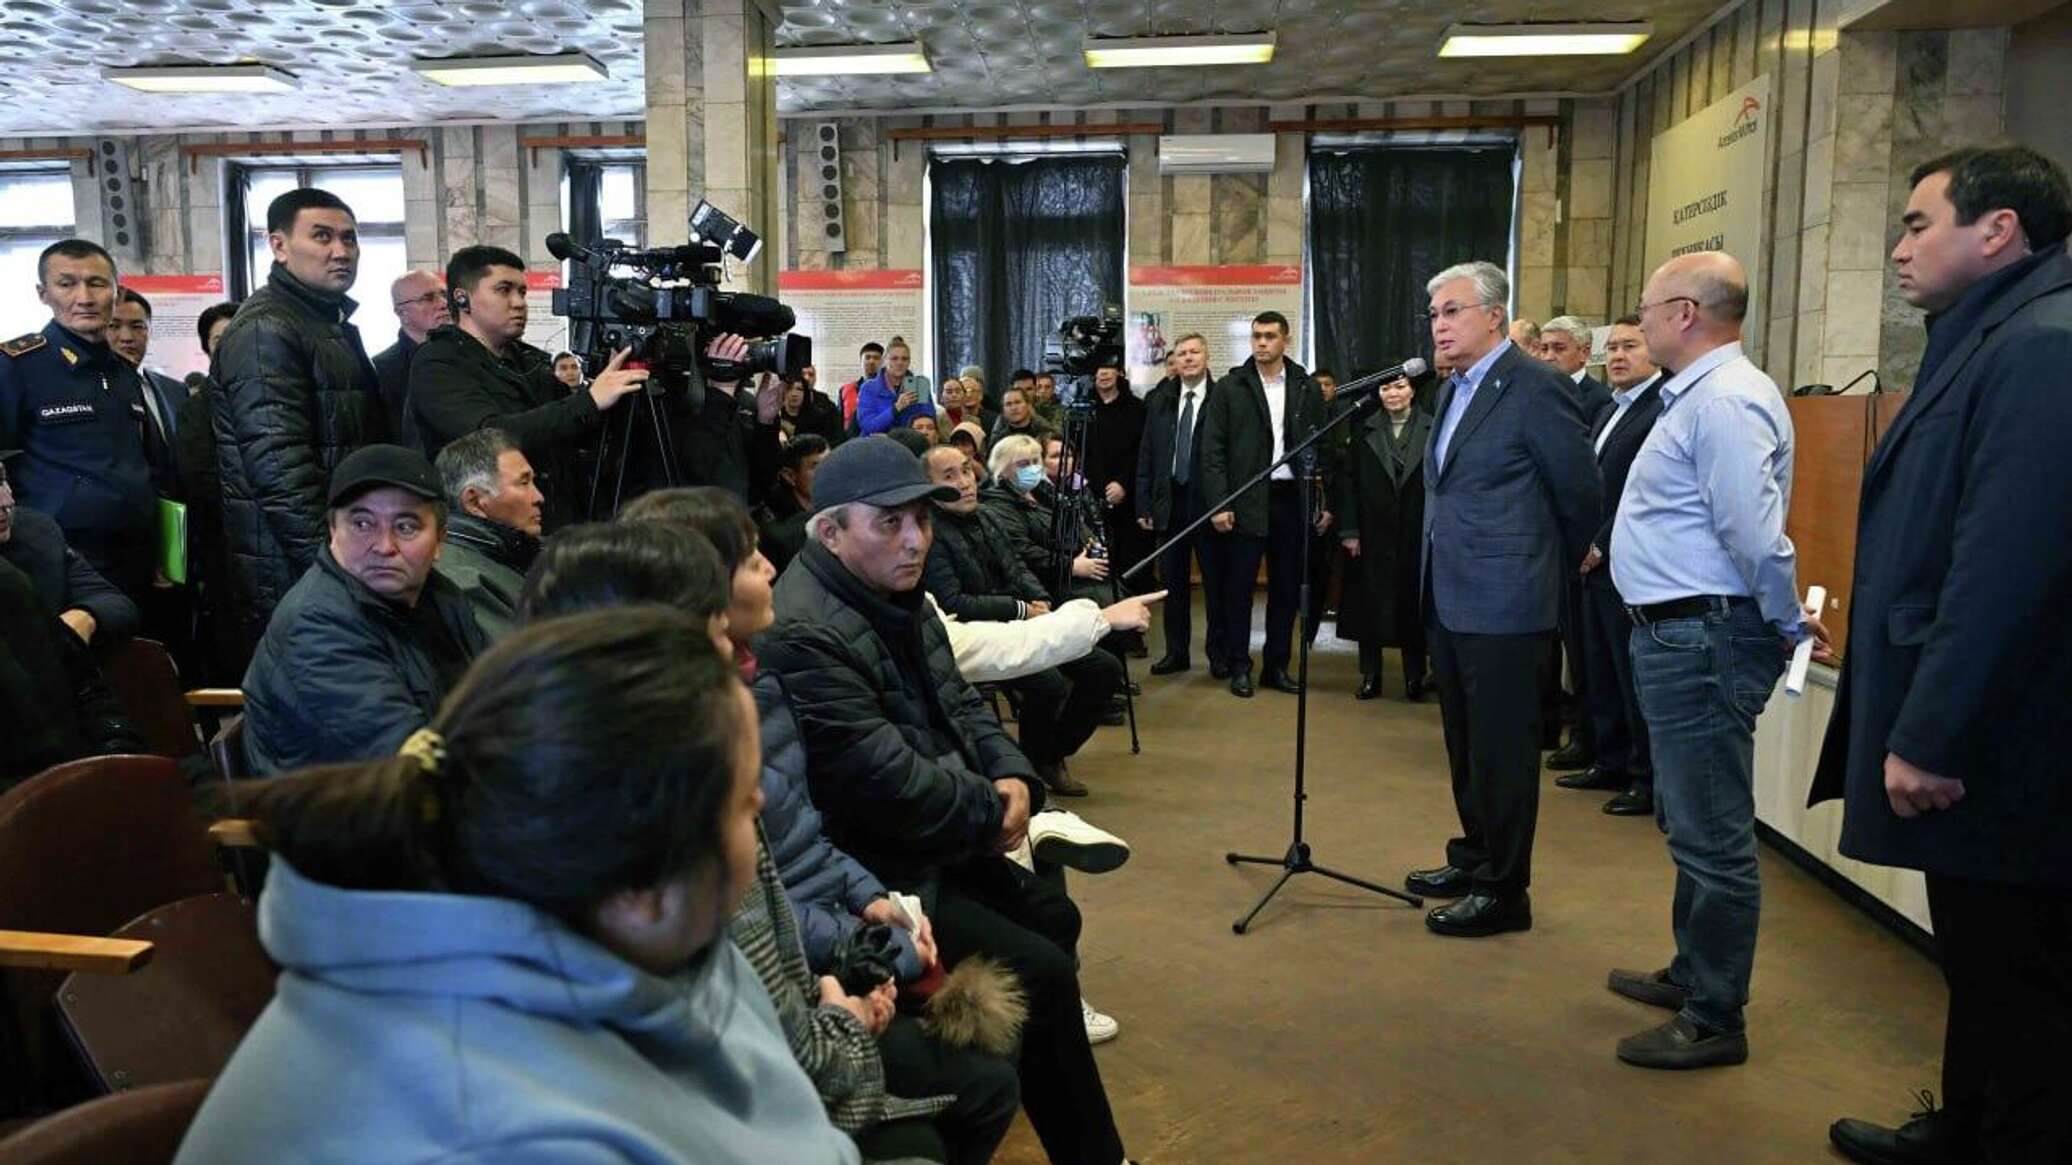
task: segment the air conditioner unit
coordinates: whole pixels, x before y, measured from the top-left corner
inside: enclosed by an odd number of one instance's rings
[[[1265,173],[1273,170],[1275,155],[1275,135],[1268,133],[1254,134],[1163,135],[1158,139],[1159,170],[1161,174]]]

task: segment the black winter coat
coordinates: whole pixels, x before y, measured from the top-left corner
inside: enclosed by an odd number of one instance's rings
[[[55,764],[91,755],[142,752],[144,747],[122,714],[85,645],[68,628],[47,613],[25,574],[0,560],[0,724],[0,791]]]
[[[410,367],[415,353],[421,344],[399,330],[396,343],[373,355],[370,361],[375,371],[385,412],[394,424],[394,435],[399,443],[421,448],[416,438],[408,404]],[[437,453],[435,449],[428,452],[428,456]]]
[[[313,765],[357,761],[392,755],[411,733],[428,723],[470,662],[488,646],[465,596],[436,570],[429,577],[415,607],[405,609],[375,594],[338,565],[325,544],[311,568],[281,603],[244,679],[246,755],[254,776],[273,775]]]
[[[444,325],[431,332],[412,358],[408,402],[415,433],[430,458],[453,440],[489,427],[502,430],[518,444],[533,468],[545,500],[545,526],[552,531],[580,519],[587,510],[590,481],[581,479],[579,449],[604,421],[588,391],[573,392],[553,377],[551,356],[518,340],[511,343],[501,359],[457,325]]]
[[[356,328],[347,321],[357,305],[350,298],[321,296],[275,265],[265,286],[244,301],[223,335],[212,362],[211,377],[217,387],[214,418],[232,616],[245,644],[257,644],[275,607],[315,561],[324,540],[328,480],[335,466],[355,448],[389,439],[393,430],[380,400],[376,379]]]
[[[924,585],[944,612],[964,622],[989,621],[1003,623],[1020,617],[1019,603],[1049,600],[1049,593],[1024,563],[1003,532],[981,514],[957,515],[938,505],[933,513],[934,539],[924,569]]]
[[[1028,783],[1033,811],[1043,805],[1043,788],[984,700],[959,672],[943,623],[930,610],[920,589],[884,597],[857,579],[824,547],[810,542],[774,587],[775,623],[755,644],[760,670],[781,680],[807,750],[808,784],[830,840],[895,888],[918,890],[931,909],[941,868],[990,854],[1003,823],[1004,805],[992,781],[1013,777]]]
[[[1271,427],[1271,414],[1254,361],[1248,360],[1216,384],[1204,411],[1202,445],[1198,469],[1205,503],[1213,504],[1266,468],[1274,460],[1276,444]],[[1283,414],[1284,450],[1293,448],[1313,433],[1327,416],[1322,396],[1303,368],[1292,361],[1283,362],[1287,399]],[[1268,533],[1269,487],[1263,482],[1231,504],[1238,533],[1264,538]],[[1329,472],[1328,451],[1319,449],[1324,471]]]
[[[50,517],[24,506],[14,509],[11,537],[0,545],[0,560],[6,560],[27,575],[47,613],[54,617],[74,608],[90,613],[97,625],[95,644],[118,643],[135,635],[140,619],[137,605],[66,544],[62,531]]]
[[[1365,419],[1346,423],[1351,432],[1340,471],[1334,479],[1334,543],[1358,537],[1362,555],[1347,559],[1337,625],[1337,636],[1379,646],[1403,646],[1406,622],[1420,618],[1417,608],[1424,502],[1423,461],[1432,418],[1414,405],[1400,441],[1394,437],[1387,412],[1378,410]]]
[[[1113,402],[1102,402],[1097,393],[1089,389],[1089,397],[1093,402],[1094,418],[1087,437],[1084,459],[1085,476],[1095,496],[1102,496],[1108,483],[1114,482],[1130,493],[1136,488],[1138,457],[1146,426],[1146,405],[1125,382]],[[1122,515],[1125,520],[1134,520],[1134,506]]]
[[[1857,860],[2006,885],[2072,890],[2072,784],[2064,754],[2072,744],[2072,510],[2072,474],[2065,469],[2064,436],[2072,431],[2072,398],[2064,377],[2072,362],[2072,260],[2058,246],[2007,272],[2007,280],[1955,305],[1931,336],[1929,349],[1946,351],[1896,416],[1865,470],[1860,501],[1855,575],[1843,669],[1811,799],[1845,798],[1840,851]],[[1888,751],[1932,773],[1964,781],[1966,795],[1952,807],[1903,820],[1889,808],[1882,771]]]

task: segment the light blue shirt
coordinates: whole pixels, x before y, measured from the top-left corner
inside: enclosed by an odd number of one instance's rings
[[[1506,338],[1496,347],[1464,372],[1458,373],[1453,378],[1454,391],[1446,416],[1442,419],[1434,445],[1435,470],[1443,469],[1450,442],[1459,423],[1470,405],[1479,386],[1493,365],[1513,344]]]
[[[1751,597],[1768,622],[1790,640],[1803,637],[1803,614],[1795,583],[1795,548],[1785,532],[1793,459],[1793,426],[1784,401],[1773,381],[1744,356],[1739,343],[1730,343],[1701,356],[1661,385],[1663,412],[1634,461],[1617,509],[1613,533],[1612,578],[1625,603],[1640,606],[1705,595]]]

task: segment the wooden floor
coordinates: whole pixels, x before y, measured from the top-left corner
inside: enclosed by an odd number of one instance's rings
[[[1131,841],[1133,861],[1110,875],[1071,879],[1085,918],[1082,984],[1089,1000],[1121,1021],[1121,1036],[1096,1052],[1130,1155],[1153,1165],[1189,1163],[1663,1163],[1709,1165],[1831,1161],[1824,1130],[1841,1114],[1903,1121],[1910,1087],[1936,1087],[1944,998],[1935,966],[1773,852],[1763,850],[1764,914],[1749,1017],[1750,1063],[1682,1075],[1632,1069],[1614,1060],[1615,1041],[1667,1017],[1605,990],[1606,969],[1666,964],[1672,868],[1652,821],[1602,816],[1602,795],[1543,788],[1533,884],[1533,932],[1466,941],[1430,935],[1415,909],[1310,875],[1296,879],[1242,938],[1230,929],[1277,871],[1226,865],[1225,851],[1279,854],[1288,842],[1295,697],[1270,691],[1241,702],[1207,675],[1198,654],[1194,673],[1154,680],[1136,663],[1143,755],[1130,756],[1126,729],[1104,729],[1072,765],[1094,792],[1067,806]],[[1328,624],[1312,666],[1309,834],[1319,863],[1392,886],[1411,868],[1438,864],[1454,825],[1436,702],[1405,703],[1392,652],[1384,699],[1358,704],[1352,645],[1331,640]],[[1028,1165],[1045,1158],[1020,1121],[996,1161]]]

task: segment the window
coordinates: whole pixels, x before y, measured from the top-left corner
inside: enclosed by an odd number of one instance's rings
[[[617,238],[633,248],[645,247],[645,167],[643,161],[610,162],[584,159],[570,161],[562,184],[563,218],[573,239],[585,244],[604,238]]]
[[[267,206],[280,194],[306,185],[336,194],[352,208],[357,222],[361,254],[356,282],[350,294],[360,305],[352,320],[370,354],[390,345],[399,328],[389,293],[390,284],[407,270],[404,227],[405,199],[401,168],[398,164],[335,166],[236,167],[233,174],[244,197],[230,208],[233,215],[231,238],[241,234],[246,242],[240,254],[232,255],[231,292],[240,299],[265,283],[273,261],[266,231]]]
[[[46,246],[76,233],[72,181],[68,170],[0,173],[0,340],[40,329],[49,320],[49,313],[36,294],[38,256]]]

